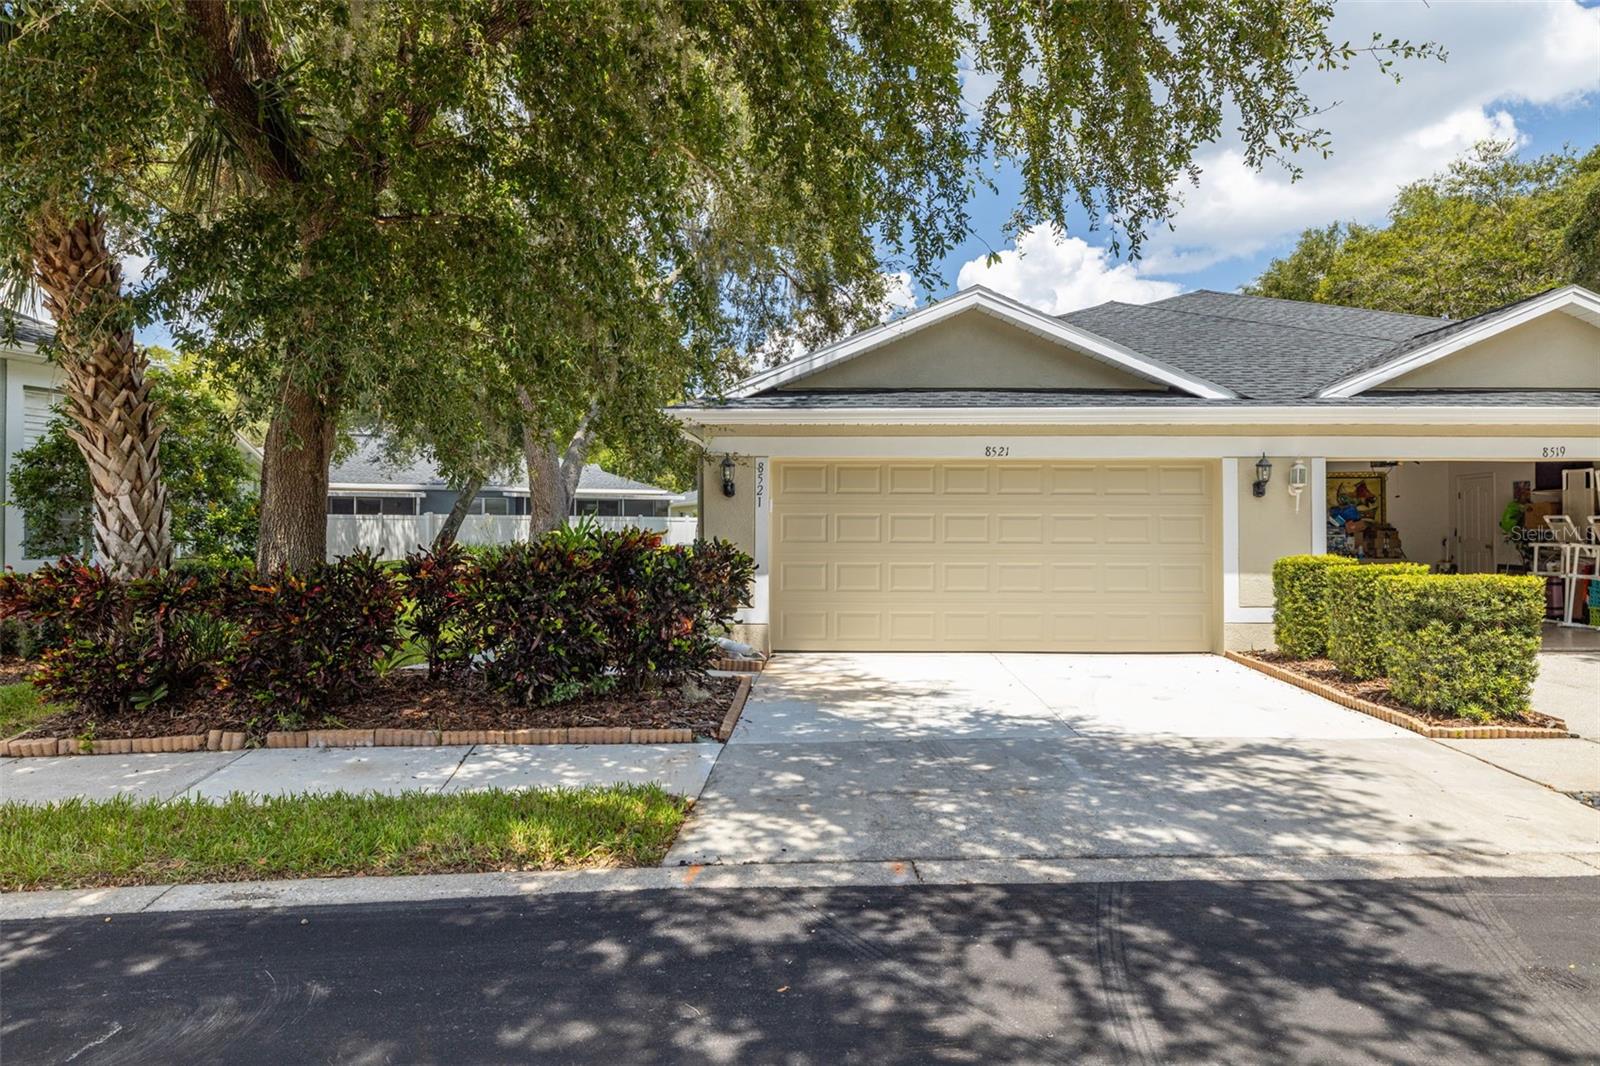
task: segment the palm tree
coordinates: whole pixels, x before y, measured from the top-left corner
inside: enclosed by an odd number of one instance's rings
[[[118,577],[129,578],[172,563],[172,547],[166,489],[162,477],[159,450],[161,428],[150,399],[146,356],[135,344],[129,307],[123,293],[121,267],[108,247],[104,216],[91,209],[66,210],[52,205],[39,213],[34,226],[31,253],[33,278],[44,295],[45,306],[55,321],[59,361],[66,378],[67,413],[76,427],[70,432],[89,468],[93,497],[93,534],[96,559]]]

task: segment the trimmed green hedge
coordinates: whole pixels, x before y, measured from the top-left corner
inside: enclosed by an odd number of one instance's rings
[[[1336,567],[1326,570],[1327,656],[1346,674],[1361,680],[1384,675],[1384,661],[1382,649],[1383,616],[1379,603],[1378,580],[1385,576],[1427,574],[1428,567],[1419,563],[1395,562]]]
[[[1381,605],[1382,627],[1379,643],[1394,697],[1417,708],[1480,721],[1517,717],[1529,709],[1529,697],[1536,672],[1544,608],[1544,579],[1536,576],[1476,575],[1392,575],[1379,578],[1375,600]]]
[[[1275,603],[1274,638],[1279,652],[1298,658],[1320,658],[1327,653],[1328,617],[1326,598],[1328,574],[1333,567],[1345,568],[1357,565],[1354,559],[1337,555],[1290,555],[1275,560],[1272,573]]]

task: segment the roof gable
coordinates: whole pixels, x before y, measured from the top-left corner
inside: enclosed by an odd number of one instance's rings
[[[1543,293],[1477,316],[1420,333],[1360,363],[1318,393],[1319,398],[1349,398],[1377,388],[1530,388],[1585,389],[1600,386],[1600,295],[1575,285]],[[1575,329],[1564,319],[1570,317],[1583,325]],[[1536,348],[1543,358],[1531,358],[1530,348]]]
[[[1082,328],[1060,320],[981,287],[974,287],[886,324],[849,337],[746,379],[730,395],[740,397],[805,381],[872,352],[970,312],[991,316],[1003,324],[1030,333],[1079,357],[1101,363],[1113,373],[1098,372],[1103,388],[1129,387],[1125,379],[1132,378],[1136,386],[1173,388],[1191,395],[1216,399],[1232,398],[1231,390]],[[953,387],[953,382],[923,381],[927,387]],[[848,376],[834,369],[834,381],[848,380]]]
[[[824,366],[802,378],[782,385],[781,389],[936,388],[1169,390],[1164,383],[1018,326],[973,307],[949,317],[930,328],[900,336],[855,358]]]

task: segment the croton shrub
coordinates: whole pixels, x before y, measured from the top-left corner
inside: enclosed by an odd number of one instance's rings
[[[29,574],[0,576],[0,621],[53,633],[35,680],[50,699],[112,714],[165,701],[180,702],[202,688],[211,688],[287,723],[298,723],[340,706],[398,660],[408,642],[425,657],[432,678],[471,671],[522,703],[554,702],[608,686],[635,689],[704,672],[716,656],[716,639],[747,600],[755,564],[725,541],[666,547],[655,533],[562,527],[532,542],[476,553],[457,548],[413,554],[394,567],[362,553],[301,572],[264,576],[229,568],[165,571],[117,582],[99,567],[66,558]]]

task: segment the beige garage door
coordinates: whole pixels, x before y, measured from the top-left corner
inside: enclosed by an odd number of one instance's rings
[[[776,465],[772,516],[772,614],[774,647],[781,650],[937,650],[1204,651],[1211,650],[1215,587],[1213,500],[1217,476],[1212,464],[1177,462],[1127,464],[896,462],[781,462]]]

